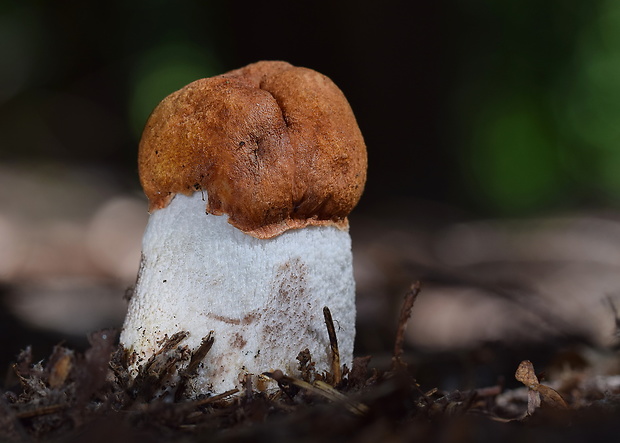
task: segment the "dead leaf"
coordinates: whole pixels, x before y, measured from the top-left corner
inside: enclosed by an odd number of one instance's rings
[[[568,409],[568,405],[559,393],[553,389],[545,385],[539,384],[536,390],[540,393],[542,402],[546,405],[556,409]]]
[[[530,360],[526,360],[521,362],[515,374],[515,378],[519,381],[525,385],[530,388],[539,384],[539,381],[534,371],[533,365]]]
[[[73,365],[73,353],[63,348],[65,352],[61,355],[55,361],[50,373],[48,380],[50,387],[54,389],[59,388],[64,384],[70,372]]]
[[[532,415],[536,409],[543,404],[548,407],[556,409],[567,409],[568,405],[558,392],[548,386],[539,383],[538,377],[536,376],[533,365],[529,359],[521,362],[515,374],[515,378],[529,388],[528,395],[528,415]]]

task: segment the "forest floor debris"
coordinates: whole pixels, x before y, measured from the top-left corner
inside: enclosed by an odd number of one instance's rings
[[[415,368],[406,363],[403,335],[421,286],[416,282],[405,296],[395,335],[392,364],[384,371],[371,367],[371,356],[355,358],[352,368],[340,366],[337,339],[329,310],[324,310],[331,343],[332,371],[322,374],[312,372],[312,356],[302,351],[298,356],[300,375],[296,377],[276,371],[263,375],[277,381],[277,391],[257,392],[249,377],[242,389],[194,399],[185,399],[183,381],[192,376],[192,370],[200,360],[208,361],[208,352],[214,337],[206,337],[201,347],[193,353],[183,346],[183,332],[171,337],[133,380],[129,375],[123,351],[118,346],[117,331],[99,331],[90,336],[90,347],[82,353],[57,345],[45,361],[34,361],[30,347],[18,355],[0,396],[0,441],[132,441],[140,438],[155,442],[178,441],[318,441],[329,440],[367,442],[386,441],[407,441],[417,438],[427,441],[478,441],[502,439],[508,441],[557,441],[569,442],[587,438],[592,441],[617,436],[620,429],[620,374],[597,374],[586,365],[578,369],[561,371],[549,382],[534,372],[534,365],[526,359],[517,367],[515,377],[526,387],[506,389],[503,383],[471,389],[445,391],[417,378]],[[190,361],[174,396],[161,395],[175,369],[175,361]]]

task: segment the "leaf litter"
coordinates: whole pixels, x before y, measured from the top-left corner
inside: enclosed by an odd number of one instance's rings
[[[210,334],[204,338],[200,347],[193,352],[182,344],[188,333],[180,332],[164,340],[159,350],[139,370],[137,376],[130,378],[128,357],[118,344],[118,331],[104,330],[90,334],[88,349],[82,354],[58,344],[45,361],[33,361],[32,348],[26,348],[17,357],[0,401],[0,441],[132,441],[142,439],[155,442],[178,441],[305,441],[330,440],[363,442],[424,440],[429,441],[477,441],[501,438],[513,442],[539,434],[542,441],[577,441],[582,436],[615,436],[620,429],[617,418],[620,413],[620,375],[590,375],[587,370],[568,372],[550,385],[534,372],[534,364],[526,359],[516,368],[515,379],[524,384],[525,388],[505,389],[502,383],[473,389],[445,391],[416,379],[415,372],[404,359],[405,330],[421,288],[417,281],[405,295],[395,333],[391,364],[386,371],[371,367],[372,356],[356,357],[351,368],[341,365],[336,332],[329,308],[323,310],[330,343],[331,370],[317,374],[309,350],[302,350],[297,357],[300,376],[295,377],[278,370],[261,375],[278,383],[277,391],[256,390],[252,378],[247,377],[243,387],[216,395],[187,399],[185,388],[201,362],[207,364],[214,337]],[[180,362],[188,362],[186,369],[177,374],[176,368]]]

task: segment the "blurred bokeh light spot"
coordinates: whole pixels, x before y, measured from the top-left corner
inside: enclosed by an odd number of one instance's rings
[[[0,89],[0,104],[20,91],[28,80],[35,64],[36,53],[35,49],[37,34],[32,30],[37,29],[33,22],[32,14],[29,14],[26,8],[17,8],[9,12],[0,12],[0,39],[3,43],[0,47]]]
[[[558,112],[567,150],[567,156],[571,157],[571,172],[584,186],[592,188],[617,205],[620,189],[620,81],[620,3],[613,1],[603,1],[599,7],[599,12],[596,18],[587,24],[581,36],[573,58],[573,70],[563,83],[569,86],[567,90],[558,91]]]
[[[470,158],[478,193],[486,199],[491,206],[503,213],[511,213],[539,209],[554,198],[560,190],[561,182],[555,143],[544,124],[544,120],[540,116],[535,102],[524,99],[502,99],[490,106],[484,118],[477,128]]]
[[[208,77],[221,73],[221,67],[215,56],[207,49],[203,47],[198,47],[186,41],[167,41],[163,44],[155,47],[141,55],[134,65],[132,92],[129,102],[130,125],[137,140],[140,136],[145,123],[152,110],[164,97],[197,79]]]
[[[137,198],[123,197],[114,197],[102,205],[93,216],[86,233],[86,243],[92,260],[100,269],[113,278],[128,285],[132,284],[136,278],[140,261],[141,239],[148,216],[146,202]]]

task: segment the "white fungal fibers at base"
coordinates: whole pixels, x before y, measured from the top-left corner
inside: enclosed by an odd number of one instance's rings
[[[328,336],[322,309],[329,306],[335,325],[342,363],[351,367],[355,329],[355,290],[353,278],[350,235],[334,226],[310,227],[288,231],[272,239],[256,239],[227,224],[227,216],[205,215],[205,194],[198,192],[190,196],[177,195],[167,207],[152,213],[143,240],[143,260],[140,273],[121,335],[121,344],[137,358],[133,371],[158,350],[162,341],[180,331],[188,331],[190,336],[182,343],[194,351],[212,330],[216,341],[199,368],[199,374],[192,382],[193,395],[222,392],[237,387],[246,374],[257,374],[278,369],[293,376],[298,373],[297,355],[307,347],[319,372],[331,370],[331,356]]]

